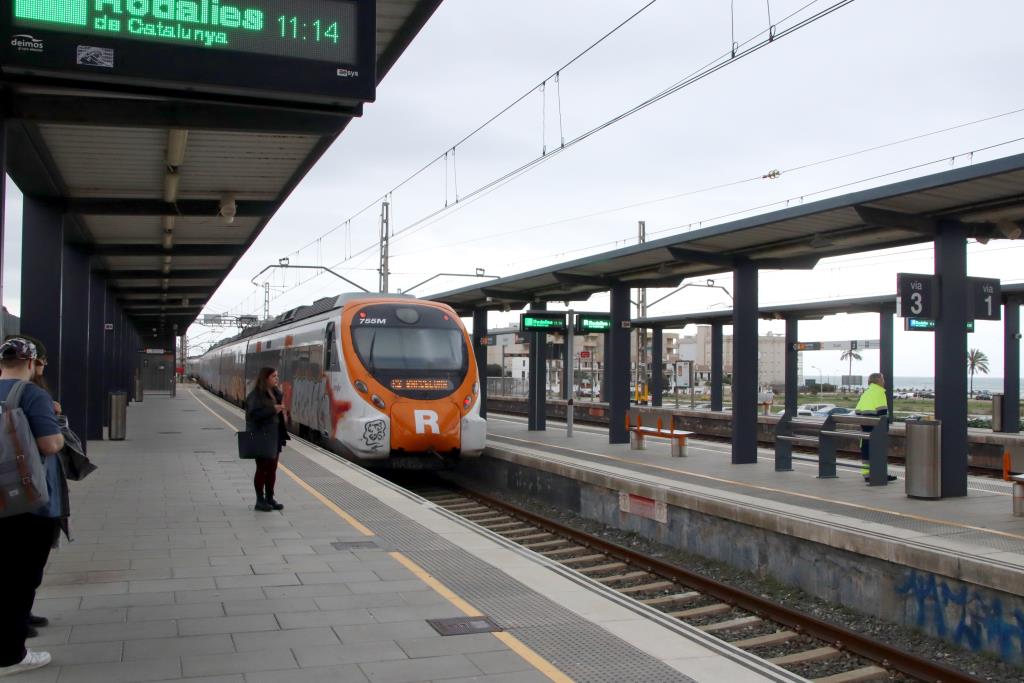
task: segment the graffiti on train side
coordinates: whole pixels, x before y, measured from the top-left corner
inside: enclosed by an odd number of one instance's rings
[[[302,378],[294,378],[291,383],[292,387],[291,396],[291,408],[293,422],[298,422],[316,430],[329,431],[329,412],[326,397],[325,384],[327,380],[323,378],[316,379]]]
[[[998,653],[1003,660],[1019,662],[1024,660],[1024,610],[1005,604],[1001,598],[961,584],[950,584],[932,574],[912,570],[906,573],[904,583],[896,588],[898,594],[905,597],[916,612],[916,624],[921,629],[976,652],[983,651]]]

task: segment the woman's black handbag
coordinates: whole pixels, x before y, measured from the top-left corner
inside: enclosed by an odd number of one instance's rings
[[[258,459],[273,458],[278,455],[279,443],[279,437],[276,423],[270,428],[266,428],[262,430],[245,430],[237,432],[237,436],[239,457],[243,459]]]

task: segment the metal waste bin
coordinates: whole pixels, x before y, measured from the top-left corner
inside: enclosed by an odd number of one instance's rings
[[[170,382],[170,397],[175,399],[176,395],[176,391],[177,381],[176,377],[173,377]]]
[[[109,398],[110,408],[110,420],[108,432],[108,436],[109,440],[124,440],[126,436],[127,393],[123,391],[110,392]]]
[[[941,422],[933,420],[906,421],[905,451],[906,463],[905,482],[906,496],[918,498],[941,498]]]
[[[134,383],[134,396],[133,400],[136,402],[143,402],[144,396],[143,384],[140,376],[136,376]]]
[[[995,432],[1002,432],[1003,428],[1003,416],[1004,394],[1000,393],[994,393],[992,396],[992,430]]]

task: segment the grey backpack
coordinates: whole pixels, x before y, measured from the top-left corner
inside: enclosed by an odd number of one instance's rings
[[[27,382],[19,381],[11,388],[6,400],[0,403],[0,518],[36,511],[50,501],[45,468],[27,418],[21,408],[20,403]]]

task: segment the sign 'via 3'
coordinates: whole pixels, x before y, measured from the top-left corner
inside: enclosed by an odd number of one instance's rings
[[[939,315],[939,278],[931,274],[920,274],[898,273],[897,278],[897,298],[898,302],[897,313],[899,317],[911,317],[923,320],[937,320]]]

